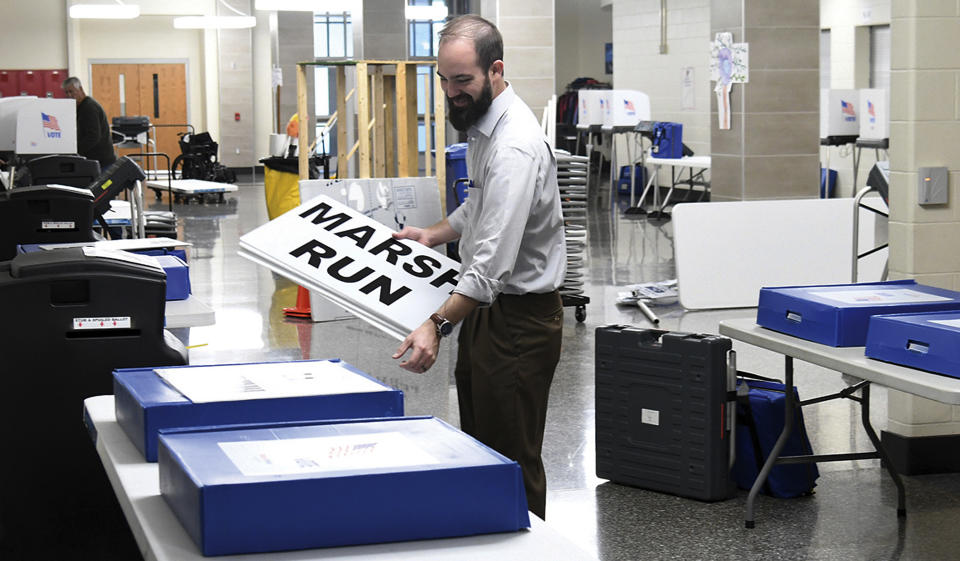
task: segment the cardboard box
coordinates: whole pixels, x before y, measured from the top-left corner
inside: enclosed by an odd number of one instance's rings
[[[856,105],[859,105],[859,91],[854,89],[845,90],[839,89],[821,89],[820,102],[820,137],[824,138],[836,136],[858,136],[860,128],[858,117],[861,113],[861,109]]]
[[[173,368],[135,368],[114,370],[114,389],[117,420],[121,427],[148,462],[157,462],[157,436],[160,429],[170,428],[274,422],[387,417],[403,415],[403,393],[376,380],[345,362],[334,359],[327,361],[301,361],[282,363],[263,363],[208,366],[188,366]],[[228,397],[227,401],[201,401],[187,397],[192,392],[187,388],[181,392],[157,372],[171,372],[176,375],[207,376],[211,383],[210,392]],[[288,379],[303,373],[310,373],[315,380],[295,380],[294,390],[306,390],[311,395],[290,395],[295,392],[277,392],[257,377],[269,376]],[[237,383],[244,385],[243,395],[235,399]]]
[[[761,288],[756,321],[759,325],[807,340],[838,347],[865,345],[869,320],[872,315],[898,313],[915,313],[933,311],[960,310],[960,293],[948,290],[918,284],[913,280],[837,285],[823,285]]]
[[[885,89],[861,89],[859,96],[859,139],[864,140],[881,140],[888,139],[890,135],[889,91]]]
[[[960,311],[912,314],[877,315],[870,318],[865,353],[867,357],[945,375],[960,379]]]
[[[186,263],[179,258],[173,255],[158,255],[152,256],[167,274],[166,285],[166,300],[184,300],[188,298],[191,292],[189,273],[189,268]]]
[[[518,530],[530,526],[520,466],[432,416],[395,419],[255,426],[227,430],[165,431],[160,436],[159,473],[161,494],[204,555],[237,554],[449,537]]]

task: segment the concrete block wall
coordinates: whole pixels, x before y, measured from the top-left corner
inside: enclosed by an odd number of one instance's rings
[[[709,53],[711,6],[710,0],[672,0],[667,3],[667,54],[660,54],[660,0],[614,0],[612,10],[613,42],[614,88],[638,90],[647,93],[650,99],[653,120],[678,122],[683,124],[683,141],[698,155],[710,155],[710,108]],[[693,109],[682,109],[682,88],[683,70],[687,67],[693,67],[695,97]]]
[[[714,200],[742,200],[816,197],[818,189],[819,145],[819,0],[798,0],[784,4],[775,4],[760,0],[712,0],[711,5],[711,38],[720,32],[731,32],[735,42],[746,42],[749,47],[749,83],[734,84],[730,95],[731,129],[722,131],[717,125],[717,96],[711,95],[711,144],[712,154],[711,191]]]
[[[960,6],[955,0],[922,2],[894,0],[891,7],[891,77],[890,278],[913,278],[922,283],[960,291],[960,181],[960,61]],[[913,396],[890,391],[888,430],[904,436],[930,436],[960,434],[960,409]],[[917,201],[918,168],[922,166],[946,166],[949,170],[949,201],[943,205],[920,206]]]
[[[539,121],[548,100],[555,92],[555,79],[554,0],[529,0],[521,2],[508,1],[498,1],[495,11],[496,17],[490,12],[482,12],[483,16],[494,22],[500,30],[504,41],[504,61],[506,78],[516,92],[529,106]]]

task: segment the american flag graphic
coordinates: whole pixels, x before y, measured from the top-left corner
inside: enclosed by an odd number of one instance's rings
[[[869,100],[867,101],[868,105],[868,114],[875,117],[875,113],[874,106]]]
[[[855,116],[856,114],[852,103],[841,100],[842,113],[848,115]]]
[[[631,112],[635,111],[635,107],[631,100],[624,100],[625,109]]]
[[[57,119],[52,115],[41,113],[42,120],[44,129],[49,129],[53,131],[61,131]]]

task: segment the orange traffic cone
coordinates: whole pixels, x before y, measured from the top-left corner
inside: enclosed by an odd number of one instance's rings
[[[295,307],[283,309],[284,314],[289,317],[302,318],[311,319],[311,313],[310,300],[309,291],[305,288],[299,285],[298,289],[296,303]]]

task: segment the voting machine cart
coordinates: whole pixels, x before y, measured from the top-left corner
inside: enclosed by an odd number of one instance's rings
[[[735,491],[730,472],[733,456],[736,369],[731,340],[720,336],[676,332],[612,325],[596,328],[596,475],[614,482],[706,501],[722,500],[731,497]]]
[[[0,231],[0,261],[10,260],[17,254],[17,244],[34,243],[61,243],[93,241],[94,198],[90,190],[58,185],[40,185],[18,188],[8,191],[0,191],[0,224],[4,225]]]
[[[7,399],[0,411],[0,438],[4,444],[4,461],[0,465],[0,558],[80,558],[103,559],[126,558],[124,544],[133,544],[82,419],[84,398],[112,393],[112,370],[123,367],[187,364],[187,354],[182,344],[164,329],[165,275],[157,263],[127,252],[113,252],[86,247],[25,253],[0,264],[0,306],[4,311],[4,321],[0,323],[0,354],[4,362],[4,391]]]

